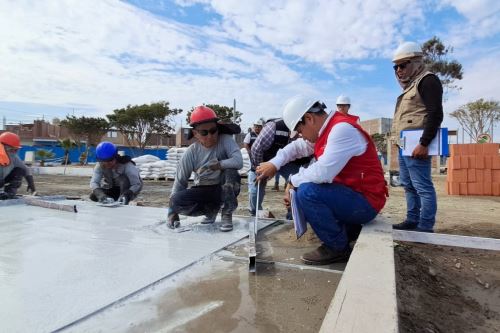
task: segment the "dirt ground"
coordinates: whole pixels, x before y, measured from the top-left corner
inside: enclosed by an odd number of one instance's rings
[[[400,243],[395,248],[396,279],[398,299],[399,319],[400,332],[500,332],[500,253],[496,251],[490,251],[411,243]]]
[[[500,238],[500,197],[472,196],[448,196],[445,191],[446,180],[445,176],[435,176],[434,180],[438,196],[438,211],[435,232],[462,235],[477,236],[495,238]],[[58,176],[38,175],[35,179],[39,195],[53,195],[57,194],[87,198],[90,192],[89,187],[89,179],[85,177]],[[140,205],[156,207],[167,207],[172,180],[146,180],[143,189],[137,201]],[[403,187],[390,187],[390,196],[382,212],[387,217],[394,223],[400,223],[405,217],[405,211],[406,205]],[[285,218],[286,211],[283,205],[283,184],[278,192],[272,190],[272,185],[268,185],[263,205],[264,209],[271,211],[276,218]],[[243,178],[240,196],[238,196],[239,206],[235,214],[240,215],[248,215],[248,194],[246,178]]]

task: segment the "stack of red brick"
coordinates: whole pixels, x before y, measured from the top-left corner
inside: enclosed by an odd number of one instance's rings
[[[450,156],[447,161],[447,193],[451,195],[473,195],[500,196],[500,166],[499,143],[487,143],[483,144],[450,144]]]

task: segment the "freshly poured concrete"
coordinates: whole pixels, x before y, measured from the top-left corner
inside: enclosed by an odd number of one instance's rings
[[[181,224],[196,224],[192,231],[179,233],[172,232],[161,220],[165,218],[165,209],[126,206],[115,208],[98,207],[91,203],[78,201],[78,214],[22,205],[0,206],[0,300],[0,332],[40,332],[57,330],[147,287],[155,282],[248,235],[246,218],[234,218],[235,228],[232,233],[220,233],[214,225],[203,226],[199,224],[200,218],[182,219]],[[57,202],[75,204],[74,200]]]
[[[320,326],[341,275],[333,272],[319,272],[315,270],[282,268],[274,265],[258,264],[256,274],[249,274],[247,260],[229,260],[215,255],[201,261],[136,295],[68,328],[68,332],[301,332],[317,332]]]

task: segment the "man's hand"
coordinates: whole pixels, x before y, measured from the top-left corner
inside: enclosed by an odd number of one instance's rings
[[[121,195],[119,199],[118,200],[121,204],[126,205],[128,205],[134,194],[131,190],[125,190]]]
[[[216,171],[221,169],[220,162],[216,159],[212,159],[206,163],[201,167],[198,169],[197,173],[200,174],[201,174],[208,170]]]
[[[293,189],[295,190],[296,188],[290,183],[289,182],[286,186],[285,190],[284,203],[287,208],[289,208],[291,204],[290,190]]]
[[[26,180],[28,185],[27,186],[27,192],[31,192],[29,193],[34,194],[36,191],[33,176],[31,175],[29,175],[25,177]]]
[[[257,176],[256,181],[264,180],[272,178],[276,173],[277,169],[275,165],[269,162],[263,162],[258,165],[256,169]]]
[[[415,148],[412,153],[412,157],[418,159],[424,159],[428,157],[428,147],[426,147],[420,144],[418,144]]]

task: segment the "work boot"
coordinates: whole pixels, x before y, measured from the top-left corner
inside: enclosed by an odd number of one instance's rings
[[[180,221],[179,217],[177,213],[173,213],[168,216],[167,226],[172,229],[178,228],[180,225]]]
[[[17,196],[13,193],[5,192],[0,192],[0,200],[6,200],[13,199]]]
[[[306,264],[311,265],[325,265],[330,264],[336,262],[343,261],[349,258],[350,250],[348,249],[341,251],[333,250],[323,244],[316,249],[316,250],[306,253],[301,256],[301,260]]]
[[[417,228],[418,224],[418,222],[410,222],[406,220],[404,222],[397,224],[392,225],[393,229],[400,230],[413,230]]]
[[[279,184],[275,184],[273,188],[274,191],[279,191]]]
[[[232,231],[233,229],[232,219],[232,215],[230,214],[222,214],[221,219],[221,224],[219,228],[220,231],[225,232]]]
[[[217,213],[214,214],[216,215],[209,214],[205,215],[202,221],[201,220],[201,224],[211,224],[215,222],[217,215]]]
[[[431,229],[423,229],[418,227],[412,230],[413,231],[422,232],[429,233],[433,233],[435,232]]]

